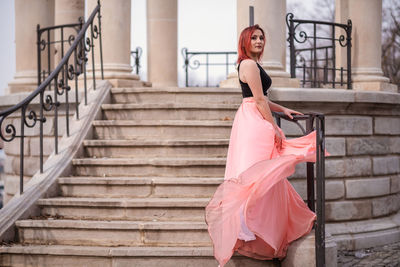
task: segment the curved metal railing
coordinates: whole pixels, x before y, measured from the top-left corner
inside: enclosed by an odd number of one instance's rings
[[[220,52],[199,52],[201,51],[193,52],[189,52],[187,48],[182,48],[181,53],[183,57],[184,61],[185,77],[185,86],[189,88],[189,68],[194,70],[199,68],[199,67],[204,65],[206,69],[206,87],[210,86],[209,85],[209,66],[225,66],[226,76],[228,76],[229,72],[229,66],[235,66],[236,62],[236,58],[230,61],[229,58],[230,55],[236,55],[238,52],[232,52],[226,51]],[[225,63],[219,62],[210,62],[210,56],[216,56],[219,55],[225,55]],[[192,62],[190,60],[195,56],[205,56],[205,63],[201,63],[200,59],[197,59]]]
[[[84,104],[87,105],[87,88],[86,63],[88,60],[87,54],[91,52],[93,90],[96,86],[95,80],[96,78],[95,70],[94,39],[98,39],[100,55],[101,78],[104,79],[103,74],[102,46],[101,37],[101,24],[100,1],[97,5],[86,22],[82,25],[80,22],[80,30],[69,48],[58,65],[31,94],[15,106],[6,109],[0,112],[0,138],[6,142],[11,142],[16,138],[20,138],[20,194],[24,193],[23,192],[24,162],[24,149],[25,127],[32,128],[39,122],[40,132],[40,140],[39,144],[40,154],[40,172],[43,173],[43,124],[47,121],[44,112],[54,111],[54,131],[55,153],[58,154],[58,111],[61,104],[57,97],[64,95],[65,99],[66,120],[66,133],[69,137],[69,98],[68,94],[71,89],[68,81],[74,81],[75,85],[75,104],[77,108],[78,106],[78,76],[83,75]],[[17,133],[16,127],[12,122],[3,127],[3,124],[8,116],[20,112],[20,126],[19,133]],[[39,115],[29,106],[36,97],[39,97]],[[38,57],[40,57],[40,49],[43,45],[41,41],[38,41]],[[50,27],[41,32],[52,30],[57,27]],[[40,82],[40,68],[38,68],[38,79]],[[79,119],[78,107],[76,111],[77,120]],[[38,33],[38,40],[40,40],[40,34]],[[48,88],[50,92],[45,90]],[[97,23],[95,19],[97,16]]]
[[[288,39],[290,51],[290,68],[291,78],[296,78],[296,69],[300,69],[302,73],[301,81],[303,88],[307,83],[313,87],[321,87],[321,85],[330,84],[334,89],[336,85],[342,85],[346,84],[348,89],[352,89],[351,78],[351,41],[352,23],[349,19],[347,24],[343,24],[331,22],[295,19],[292,13],[286,14],[286,22],[289,33]],[[342,67],[338,68],[336,62],[337,47],[342,48],[346,48],[347,69]],[[309,25],[310,28],[297,29],[301,25]],[[318,30],[317,26],[320,27],[329,27],[321,34],[322,29]],[[302,48],[296,47],[295,43],[303,46]],[[344,81],[344,71],[346,74],[346,81]],[[340,33],[340,30],[344,31],[344,34]],[[309,44],[309,46],[304,46],[304,44]],[[337,38],[336,33],[340,34]],[[299,60],[301,64],[297,64]]]

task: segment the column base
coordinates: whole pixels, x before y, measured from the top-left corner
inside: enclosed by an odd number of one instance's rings
[[[300,86],[300,80],[296,78],[277,77],[273,77],[273,76],[271,77],[272,81],[272,87],[278,87],[295,88],[299,88]]]
[[[8,88],[6,88],[5,93],[6,94],[10,94],[26,92],[31,92],[35,90],[38,87],[37,82],[37,75],[36,71],[28,71],[24,72],[19,72],[15,74],[14,79],[10,82],[8,84]]]
[[[143,81],[141,81],[139,76],[133,73],[132,72],[132,67],[128,65],[122,64],[112,64],[104,64],[103,67],[104,79],[109,81],[113,87],[138,87],[142,86],[151,87],[151,83]],[[95,67],[95,74],[96,80],[101,80],[101,69],[97,64]],[[92,74],[92,70],[90,67],[87,71],[87,78],[89,83],[93,76]],[[81,74],[81,78],[83,77]]]
[[[231,72],[233,73],[229,73],[227,78],[226,80],[222,80],[219,84],[219,87],[224,88],[240,88],[240,85],[237,72]]]
[[[355,90],[374,91],[381,91],[398,93],[399,89],[397,85],[388,82],[376,81],[360,81],[356,82],[353,82],[351,87]]]
[[[281,263],[281,267],[301,267],[305,266],[314,267],[316,266],[316,257],[315,234],[315,230],[312,230],[309,234],[298,239],[294,241],[289,245],[286,257]],[[337,247],[335,242],[333,242],[332,237],[326,232],[325,245],[325,267],[337,267]]]

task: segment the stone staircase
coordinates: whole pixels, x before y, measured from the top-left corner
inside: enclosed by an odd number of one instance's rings
[[[40,199],[37,204],[41,211],[40,217],[17,221],[18,243],[2,249],[0,266],[147,266],[152,267],[177,266],[217,266],[204,218],[204,209],[216,188],[223,180],[225,160],[232,120],[241,100],[240,93],[232,89],[210,88],[171,88],[167,89],[145,88],[114,88],[111,92],[112,103],[102,105],[103,119],[92,122],[94,140],[86,140],[82,145],[85,157],[73,159],[73,171],[70,177],[59,177],[59,197]],[[281,266],[271,261],[256,261],[236,254],[226,266]]]

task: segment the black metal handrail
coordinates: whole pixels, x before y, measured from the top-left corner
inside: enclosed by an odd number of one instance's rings
[[[229,55],[235,55],[238,53],[236,52],[189,52],[187,48],[182,48],[181,53],[184,59],[184,64],[183,68],[185,69],[185,86],[188,87],[189,85],[189,68],[193,69],[197,69],[202,65],[206,66],[206,87],[210,86],[209,85],[209,66],[219,66],[226,66],[226,76],[228,76],[229,72],[229,67],[230,65],[235,66],[236,63],[234,59],[230,64],[229,57]],[[211,55],[225,55],[225,63],[210,63],[209,60],[209,56]],[[190,61],[193,56],[197,56],[198,55],[202,55],[206,56],[205,63],[201,63],[197,59],[193,61],[193,65],[189,64],[191,63]]]
[[[296,123],[300,128],[303,134],[308,134],[315,130],[316,130],[316,163],[315,161],[316,169],[316,202],[317,208],[316,212],[317,218],[316,224],[314,225],[315,231],[316,259],[316,266],[319,267],[325,266],[325,119],[323,114],[319,113],[310,113],[302,115],[292,115],[293,119],[280,112],[272,112],[275,117],[277,125],[281,127],[281,119],[283,119]],[[314,185],[314,163],[307,162],[307,204],[310,209],[315,212]],[[299,123],[300,120],[306,120],[306,131]],[[315,121],[315,127],[313,126]]]
[[[0,112],[0,136],[3,141],[10,142],[19,136],[20,140],[20,194],[23,194],[24,158],[24,127],[33,128],[38,120],[40,124],[40,140],[39,144],[40,154],[40,172],[43,173],[43,123],[47,122],[43,112],[54,110],[54,129],[55,153],[58,154],[58,109],[60,105],[57,97],[65,94],[66,120],[66,133],[69,137],[69,109],[68,92],[72,89],[68,82],[70,80],[75,80],[75,86],[76,92],[75,105],[78,106],[78,75],[84,74],[83,82],[84,90],[84,102],[87,106],[87,86],[86,71],[87,53],[91,52],[91,57],[93,72],[92,76],[93,82],[93,89],[95,89],[95,72],[94,39],[98,39],[99,43],[100,54],[101,78],[104,79],[103,72],[102,47],[101,36],[101,23],[100,0],[97,5],[86,22],[82,25],[78,34],[68,50],[58,65],[32,93],[23,100],[14,106]],[[20,132],[18,136],[15,126],[11,123],[7,124],[4,128],[2,126],[5,119],[11,114],[20,110]],[[40,108],[39,119],[34,110],[29,110],[29,104],[39,95]],[[47,88],[53,91],[54,100],[50,94],[45,94]],[[38,55],[40,55],[39,49],[42,42],[38,41]],[[77,120],[79,118],[78,108],[76,111]],[[68,63],[72,55],[73,63]],[[98,20],[96,25],[95,19],[97,15]],[[90,32],[85,35],[90,26]],[[48,28],[55,29],[57,26]]]
[[[346,82],[348,90],[352,88],[351,77],[351,41],[352,23],[349,18],[347,24],[343,24],[323,21],[303,20],[292,18],[295,16],[291,13],[286,14],[286,22],[289,32],[288,40],[290,51],[290,68],[291,78],[296,78],[296,69],[302,69],[302,77],[301,81],[303,87],[308,84],[313,87],[321,87],[321,84],[331,84],[334,89],[337,84],[344,85],[344,72],[346,72],[347,80]],[[342,47],[346,47],[347,55],[347,68],[336,68],[336,46],[337,42]],[[322,25],[330,27],[331,37],[317,36],[317,27]],[[296,29],[301,25],[308,25],[312,25],[313,31],[312,35],[307,34],[304,30],[299,31],[298,40],[296,33]],[[295,47],[295,42],[299,44],[304,44],[307,40],[312,41],[311,47],[304,48],[300,49]],[[335,36],[335,28],[344,29],[346,36],[342,34],[338,37]],[[318,40],[330,41],[330,45],[321,46],[317,44]],[[323,51],[322,59],[318,54],[321,50]],[[300,65],[297,64],[297,56],[302,64]],[[301,52],[310,52],[309,56]],[[319,62],[323,62],[324,66],[320,66]],[[323,78],[319,78],[321,71]],[[337,73],[339,73],[339,78],[337,82]]]
[[[131,51],[131,57],[133,58],[134,62],[133,66],[134,66],[136,75],[139,75],[139,70],[141,66],[140,64],[140,60],[143,51],[141,47],[135,47],[137,48],[133,51]]]

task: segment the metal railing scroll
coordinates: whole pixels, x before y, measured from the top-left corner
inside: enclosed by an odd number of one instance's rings
[[[189,69],[197,69],[201,66],[205,66],[206,70],[206,87],[209,87],[209,70],[210,66],[225,66],[226,77],[229,73],[229,66],[235,66],[236,62],[236,58],[230,61],[230,55],[236,55],[238,52],[189,52],[187,48],[182,48],[181,53],[184,59],[184,64],[183,68],[185,69],[185,86],[189,88]],[[224,56],[225,62],[210,62],[210,56],[216,56],[218,55]],[[191,62],[191,58],[195,56],[205,56],[205,63],[201,63],[200,59],[196,59]]]
[[[273,112],[278,126],[281,127],[281,119],[284,119],[293,122],[299,126],[304,135],[311,133],[314,130],[316,130],[316,163],[307,162],[307,202],[308,206],[312,211],[316,212],[317,220],[314,226],[315,228],[316,261],[316,266],[319,267],[325,266],[325,119],[323,114],[319,113],[312,113],[301,115],[292,115],[294,119],[291,119],[282,113],[280,112]],[[306,130],[301,126],[299,121],[304,120],[306,121]],[[315,197],[314,180],[316,180],[316,202]],[[316,177],[314,177],[314,164],[316,169]]]
[[[321,85],[331,85],[334,89],[337,85],[344,86],[345,83],[348,89],[352,89],[351,76],[351,41],[352,23],[349,19],[347,24],[343,24],[330,22],[294,19],[294,15],[291,13],[286,14],[286,22],[289,33],[288,39],[290,52],[290,68],[291,78],[297,78],[296,70],[299,70],[300,78],[302,86],[308,85],[312,87],[321,87]],[[346,62],[347,68],[337,66],[337,49],[346,48]],[[320,35],[319,31],[323,32]]]
[[[61,96],[65,96],[66,124],[66,135],[69,136],[69,106],[68,95],[71,88],[70,83],[74,85],[76,94],[74,105],[78,107],[78,77],[83,74],[83,80],[84,102],[87,106],[87,83],[86,66],[88,59],[88,55],[91,53],[93,90],[95,87],[95,81],[96,77],[95,72],[94,39],[98,40],[99,47],[101,74],[101,78],[104,79],[103,72],[102,47],[101,36],[101,24],[100,1],[97,5],[86,22],[73,25],[66,25],[44,28],[37,27],[37,31],[38,41],[37,45],[38,57],[38,80],[40,85],[27,97],[16,105],[0,112],[0,136],[3,141],[10,142],[16,138],[20,138],[20,194],[23,194],[24,160],[24,148],[25,128],[34,128],[39,121],[39,128],[40,172],[43,173],[43,125],[46,121],[45,113],[54,112],[54,131],[55,153],[58,154],[58,132],[59,128],[58,121],[58,112],[61,104],[58,98]],[[57,29],[63,31],[66,27],[79,28],[79,31],[76,36],[68,38],[69,48],[63,57],[55,69],[51,71],[50,64],[42,77],[40,57],[44,47],[48,47],[53,43],[58,42],[50,39],[42,41],[43,32],[49,37],[51,31]],[[3,124],[9,115],[20,113],[20,126],[18,127],[11,122],[4,126]],[[30,105],[33,100],[38,98],[39,106],[39,115]],[[47,53],[48,63],[51,62],[50,53]],[[76,114],[78,120],[79,118],[78,108],[76,108]]]

